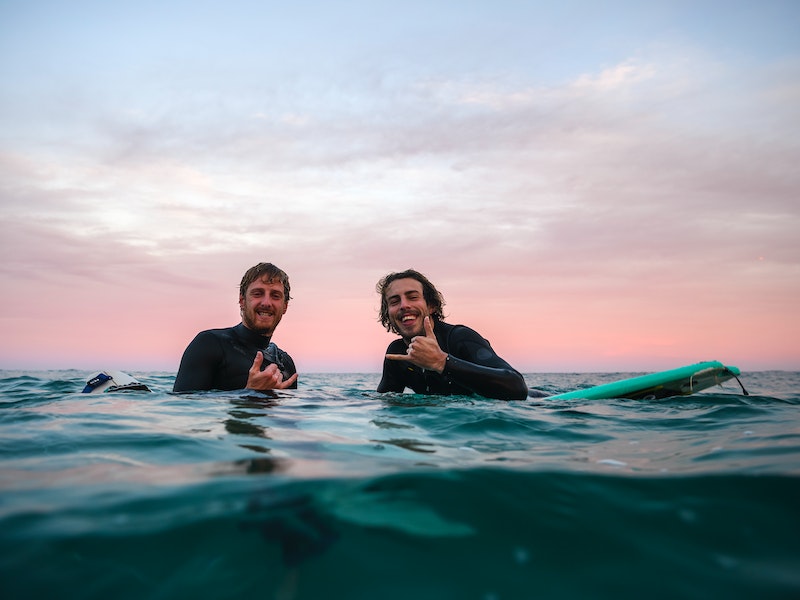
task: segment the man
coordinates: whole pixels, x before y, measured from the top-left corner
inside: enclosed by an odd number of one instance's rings
[[[265,390],[297,388],[297,375],[294,363],[290,356],[271,342],[271,337],[287,309],[290,298],[289,279],[285,272],[270,263],[260,263],[247,271],[241,280],[239,294],[239,303],[242,322],[234,327],[207,330],[199,333],[187,347],[183,355],[173,388],[174,392],[209,390],[236,390],[240,389]]]
[[[472,329],[462,325],[450,325],[443,321],[444,298],[425,276],[412,269],[397,273],[390,273],[378,282],[376,290],[381,296],[380,322],[390,331],[402,336],[388,346],[377,392],[401,392],[407,387],[417,393],[432,394],[478,394],[486,397],[507,400],[521,400],[528,397],[528,390],[523,376],[495,353],[488,342]]]

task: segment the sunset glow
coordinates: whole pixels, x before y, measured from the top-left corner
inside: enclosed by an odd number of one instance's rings
[[[617,2],[601,11],[596,3],[424,2],[277,3],[269,2],[72,2],[0,0],[0,214],[1,224],[0,369],[176,370],[184,347],[199,330],[239,323],[238,284],[247,267],[270,260],[290,274],[293,298],[273,340],[293,356],[300,372],[379,371],[385,346],[394,338],[378,324],[377,280],[390,271],[415,268],[428,275],[445,296],[448,321],[470,325],[488,338],[499,354],[522,372],[659,370],[714,359],[748,370],[800,369],[800,40],[796,34],[800,5],[794,2]]]

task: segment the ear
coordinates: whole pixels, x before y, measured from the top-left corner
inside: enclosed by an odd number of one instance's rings
[[[240,295],[239,298],[239,304],[240,310],[243,310],[244,308],[244,297]]]

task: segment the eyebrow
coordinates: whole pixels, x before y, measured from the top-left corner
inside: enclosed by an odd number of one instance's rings
[[[420,291],[411,289],[402,293],[394,294],[387,296],[387,302],[395,299],[399,299],[402,296],[422,295]]]
[[[263,294],[267,292],[267,288],[263,287],[255,287],[250,289],[248,293],[252,295],[259,294]],[[268,289],[270,296],[277,296],[284,297],[285,295],[284,290],[276,288],[274,289]]]

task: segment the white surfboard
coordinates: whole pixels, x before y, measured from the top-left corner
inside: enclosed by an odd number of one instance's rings
[[[151,391],[148,387],[133,377],[121,371],[111,370],[101,372],[87,381],[82,393],[100,393],[122,391]]]

